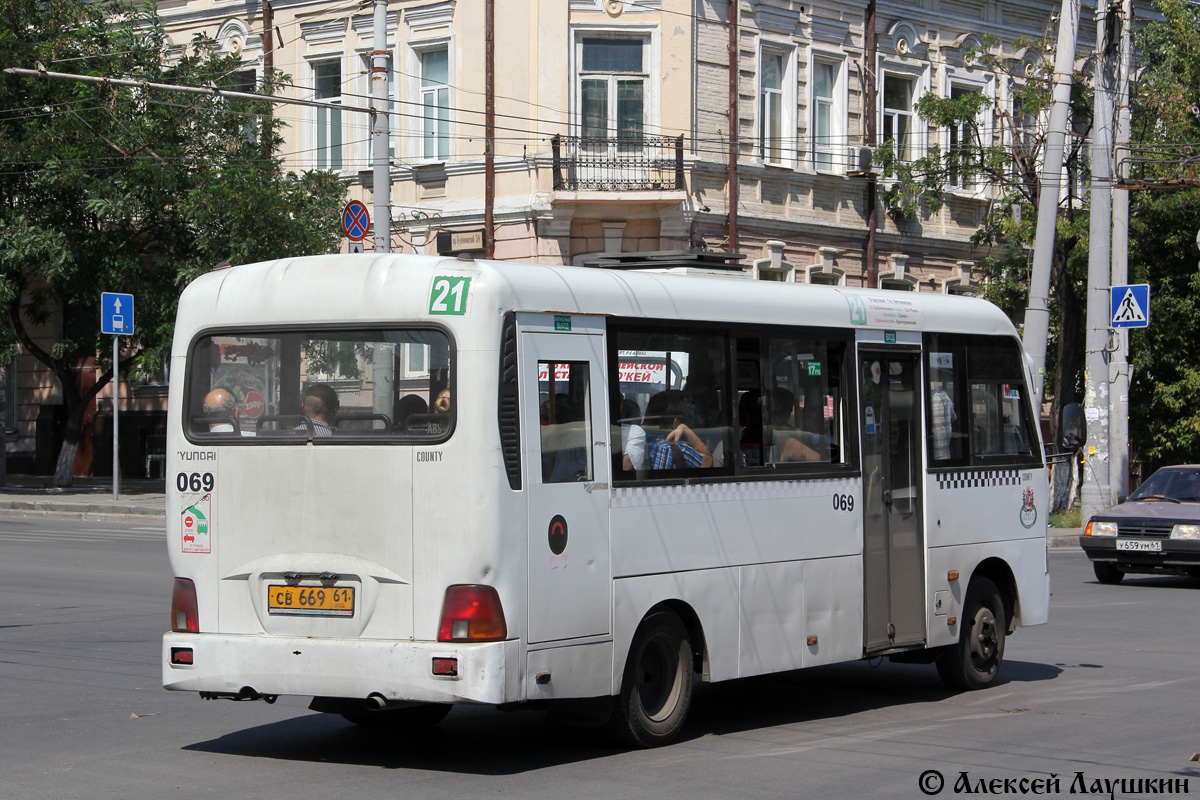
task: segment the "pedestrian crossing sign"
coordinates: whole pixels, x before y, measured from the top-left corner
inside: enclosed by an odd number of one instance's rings
[[[1110,286],[1110,328],[1141,328],[1148,327],[1150,311],[1150,293],[1149,284]]]

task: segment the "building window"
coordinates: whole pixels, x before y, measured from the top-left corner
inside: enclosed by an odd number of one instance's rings
[[[883,140],[892,142],[896,158],[901,161],[910,162],[916,158],[914,113],[913,107],[916,79],[885,73],[883,88]]]
[[[449,51],[445,47],[423,51],[418,54],[420,65],[420,98],[422,113],[423,159],[443,161],[449,158],[450,148]]]
[[[220,88],[235,92],[248,93],[256,93],[257,83],[257,75],[255,69],[241,69],[226,76],[219,81]],[[243,140],[249,143],[257,142],[258,128],[258,117],[243,113],[241,127]],[[231,100],[224,99],[223,104],[228,108]],[[238,102],[244,105],[246,101],[238,99]]]
[[[583,138],[595,140],[617,139],[618,150],[640,150],[645,121],[647,73],[644,66],[646,39],[586,36],[580,39],[579,110]],[[605,147],[605,141],[595,141],[584,146]]]
[[[342,144],[342,113],[340,109],[323,106],[315,109],[315,167],[320,170],[327,169],[340,172],[343,165]],[[341,64],[339,59],[314,63],[313,70],[314,99],[326,104],[342,105],[342,93]]]
[[[837,162],[835,152],[840,140],[838,133],[839,124],[836,116],[839,64],[816,59],[813,63],[812,84],[812,132],[813,164],[816,169],[823,171],[833,171]]]
[[[1036,176],[1037,165],[1035,159],[1039,149],[1039,132],[1037,115],[1027,111],[1024,95],[1018,94],[1012,99],[1012,122],[1013,126],[1012,137],[1013,144],[1012,151],[1013,160],[1012,164],[1013,178],[1017,180],[1024,180],[1025,176]]]
[[[980,142],[980,127],[978,119],[958,122],[949,128],[949,158],[950,184],[954,187],[967,189],[973,187],[976,181],[972,172],[976,162],[976,155]],[[967,87],[951,86],[951,98],[957,100],[978,92]]]
[[[780,163],[783,159],[783,92],[784,54],[779,52],[764,50],[760,57],[759,88],[759,136],[761,157],[765,162]]]

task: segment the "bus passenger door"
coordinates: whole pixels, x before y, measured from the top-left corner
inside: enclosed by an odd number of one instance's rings
[[[897,350],[859,351],[859,359],[864,498],[864,647],[866,654],[925,643],[924,582],[924,551],[922,513],[919,352]]]
[[[522,398],[525,420],[528,515],[528,641],[532,643],[610,634],[611,584],[608,525],[610,456],[606,444],[607,423],[605,365],[601,335],[578,333],[526,333],[522,335]]]

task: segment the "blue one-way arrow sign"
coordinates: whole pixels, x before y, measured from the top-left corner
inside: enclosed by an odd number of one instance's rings
[[[1110,286],[1110,327],[1115,328],[1133,328],[1148,327],[1150,312],[1150,289],[1149,284]]]
[[[133,335],[135,331],[134,304],[133,294],[113,293],[104,292],[102,295],[101,312],[102,334],[117,335]]]

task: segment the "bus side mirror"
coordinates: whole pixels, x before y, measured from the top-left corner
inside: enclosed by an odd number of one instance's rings
[[[1079,403],[1070,403],[1061,408],[1060,424],[1059,428],[1061,445],[1066,452],[1074,452],[1081,448],[1086,441],[1086,423],[1083,408]]]

